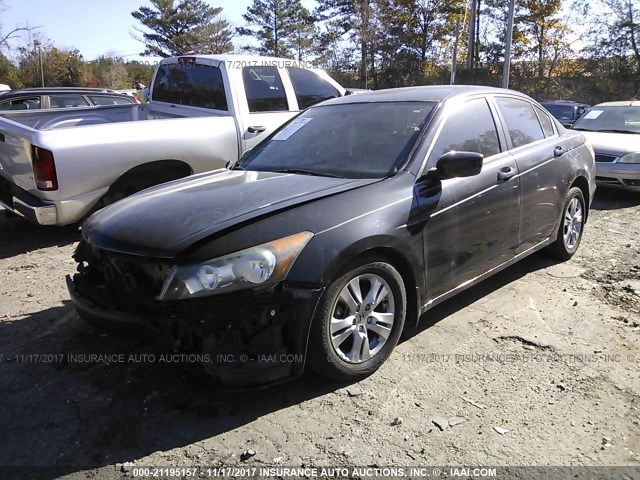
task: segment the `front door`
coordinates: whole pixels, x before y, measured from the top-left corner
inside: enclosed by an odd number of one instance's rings
[[[433,168],[442,155],[452,150],[478,152],[485,156],[481,173],[477,176],[436,181],[438,185],[417,185],[416,192],[418,203],[437,199],[423,232],[426,265],[427,294],[431,301],[464,284],[513,257],[518,243],[520,186],[516,162],[501,144],[500,137],[490,108],[485,98],[476,98],[458,106],[446,117],[444,125],[436,140],[427,163],[427,168]],[[434,182],[422,179],[417,182]]]

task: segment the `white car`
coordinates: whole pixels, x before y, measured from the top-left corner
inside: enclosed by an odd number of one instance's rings
[[[574,124],[573,129],[583,131],[587,139],[591,144],[595,152],[596,166],[596,182],[600,185],[619,187],[629,190],[640,191],[640,100],[602,103],[595,106]]]

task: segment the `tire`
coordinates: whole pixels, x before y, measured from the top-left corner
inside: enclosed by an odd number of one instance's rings
[[[578,187],[571,188],[566,196],[556,240],[546,248],[547,253],[554,258],[563,261],[569,260],[575,254],[579,247],[584,230],[584,221],[587,211],[586,203],[582,192]]]
[[[368,376],[377,370],[389,356],[401,336],[405,320],[407,300],[403,279],[397,270],[387,262],[371,260],[362,262],[332,282],[322,297],[312,324],[309,340],[308,361],[310,368],[317,373],[331,379],[343,381],[356,381]]]

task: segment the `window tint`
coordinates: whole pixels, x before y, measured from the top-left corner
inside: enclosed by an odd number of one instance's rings
[[[219,68],[214,66],[198,64],[193,62],[179,62],[161,65],[158,70],[153,87],[152,96],[153,100],[183,105],[227,111],[227,101],[222,76]]]
[[[125,95],[119,96],[108,96],[94,95],[90,95],[89,98],[95,105],[103,106],[108,105],[118,105],[129,104],[133,103]]]
[[[291,79],[297,99],[298,105],[301,110],[327,99],[339,97],[340,95],[339,91],[328,82],[316,74],[311,71],[295,67],[291,67],[287,69]]]
[[[518,99],[501,97],[497,99],[498,106],[504,118],[514,148],[525,145],[544,138],[543,130],[532,106],[529,102]]]
[[[490,109],[485,99],[476,99],[467,102],[460,108],[448,117],[444,126],[437,140],[432,153],[433,158],[439,159],[444,154],[450,151],[467,151],[481,153],[486,157],[500,153],[500,147],[496,127]]]
[[[281,79],[276,67],[270,66],[254,66],[243,68],[243,79],[245,90],[250,112],[259,112],[284,111],[288,110],[288,106],[284,89]]]
[[[544,132],[545,137],[552,137],[555,133],[552,121],[548,114],[541,109],[536,106],[535,105],[535,109],[538,116]]]
[[[40,96],[35,96],[37,97],[22,98],[7,100],[3,102],[0,102],[0,110],[23,110],[40,109],[41,107]]]

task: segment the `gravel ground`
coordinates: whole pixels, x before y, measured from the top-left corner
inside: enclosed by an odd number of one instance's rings
[[[0,466],[57,466],[35,470],[3,469],[1,478],[111,479],[129,476],[133,465],[177,466],[350,465],[640,465],[640,195],[599,190],[579,253],[571,261],[558,265],[538,253],[434,309],[421,320],[421,329],[401,344],[380,371],[356,385],[335,384],[310,374],[276,388],[247,392],[221,391],[195,365],[144,361],[157,352],[132,340],[117,340],[101,335],[77,319],[68,299],[63,276],[76,268],[70,256],[80,236],[76,228],[38,228],[18,219],[0,219]],[[126,362],[70,361],[69,354],[112,354],[125,353]]]

